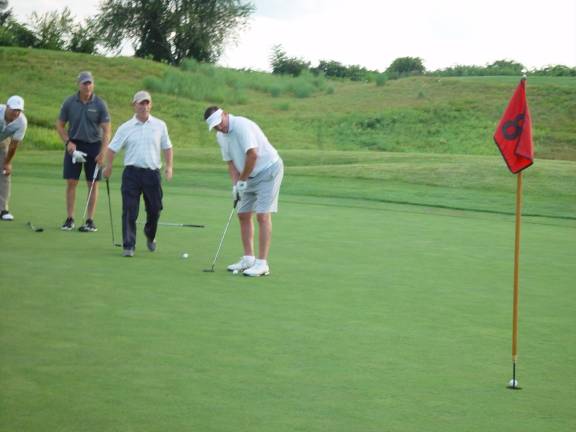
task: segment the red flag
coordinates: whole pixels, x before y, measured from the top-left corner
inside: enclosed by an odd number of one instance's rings
[[[533,161],[533,145],[532,138],[531,119],[528,106],[526,99],[525,84],[526,79],[522,79],[508,105],[502,117],[494,135],[494,139],[510,171],[515,174],[532,165]]]

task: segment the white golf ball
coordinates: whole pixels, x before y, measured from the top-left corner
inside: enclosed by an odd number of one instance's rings
[[[508,384],[509,387],[517,387],[519,386],[518,381],[518,380],[511,379]]]
[[[234,270],[233,273],[235,275],[236,275],[240,272],[238,270]]]
[[[182,259],[183,258],[185,259],[189,257],[188,253],[183,253],[182,255]]]

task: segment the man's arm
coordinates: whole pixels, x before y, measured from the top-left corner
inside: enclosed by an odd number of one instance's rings
[[[96,162],[100,165],[103,165],[107,149],[110,141],[111,133],[111,125],[110,121],[105,123],[101,123],[100,126],[103,132],[102,136],[102,140],[101,147],[100,151],[96,158]]]
[[[4,160],[3,173],[3,174],[7,176],[11,174],[12,170],[12,166],[11,161],[13,158],[16,152],[17,147],[21,141],[12,138]]]
[[[173,172],[173,152],[172,148],[169,148],[164,150],[165,165],[165,176],[168,181],[172,180]]]
[[[116,152],[115,152],[109,148],[107,148],[105,156],[106,163],[104,168],[102,171],[103,176],[106,178],[110,178],[112,170],[113,161],[116,155]]]
[[[70,140],[67,132],[65,127],[67,123],[61,120],[59,118],[56,123],[56,128],[59,135],[66,146],[66,151],[71,154],[76,150],[76,144],[71,141]]]
[[[235,185],[239,178],[240,174],[231,160],[227,162],[228,166],[228,169],[230,176],[233,185]]]
[[[246,181],[254,169],[258,157],[257,152],[255,148],[250,148],[246,153],[245,163],[243,171],[239,174],[238,181]]]

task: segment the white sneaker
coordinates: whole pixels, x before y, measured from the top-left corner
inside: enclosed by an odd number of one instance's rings
[[[257,259],[254,265],[247,269],[242,273],[246,276],[254,277],[265,276],[269,275],[270,273],[269,267],[266,260]]]
[[[253,256],[243,256],[238,262],[230,265],[227,268],[228,271],[236,271],[241,272],[251,267],[255,264],[256,260],[257,259]]]
[[[0,214],[0,216],[1,220],[8,221],[13,221],[14,219],[13,215],[8,211],[6,210],[2,210]]]

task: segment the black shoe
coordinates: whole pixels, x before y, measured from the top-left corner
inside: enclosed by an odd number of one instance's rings
[[[97,231],[97,227],[95,225],[92,219],[87,219],[84,225],[82,225],[79,229],[80,232],[95,232]]]
[[[147,238],[147,247],[150,252],[154,252],[156,249],[156,243],[155,239],[149,240],[151,239]]]
[[[68,217],[65,221],[63,225],[61,226],[61,230],[69,231],[73,230],[75,226],[73,218]]]

